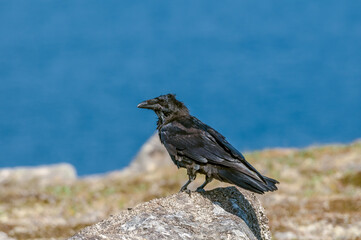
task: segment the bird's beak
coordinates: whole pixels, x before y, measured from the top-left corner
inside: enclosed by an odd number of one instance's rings
[[[144,101],[138,104],[137,107],[140,108],[149,109],[153,109],[154,105],[149,101],[151,100],[148,100]]]

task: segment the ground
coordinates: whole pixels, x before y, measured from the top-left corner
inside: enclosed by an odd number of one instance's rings
[[[278,191],[259,195],[267,214],[273,238],[281,240],[286,239],[361,239],[361,142],[357,141],[347,145],[333,145],[309,147],[304,149],[268,149],[245,154],[246,159],[254,165],[260,172],[281,182]],[[18,239],[45,239],[56,238],[61,239],[69,237],[85,226],[92,224],[120,211],[134,206],[138,203],[169,195],[178,191],[187,178],[185,170],[179,170],[174,166],[166,166],[155,171],[139,175],[127,176],[115,173],[105,176],[80,179],[68,184],[46,185],[39,186],[36,182],[16,183],[8,182],[0,187],[0,232],[4,232],[10,237]],[[215,181],[205,188],[209,189],[228,185]],[[199,176],[196,182],[189,187],[194,189],[204,181],[204,176]]]

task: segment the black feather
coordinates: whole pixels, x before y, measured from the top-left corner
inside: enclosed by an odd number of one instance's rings
[[[207,176],[206,181],[198,190],[202,190],[204,186],[214,178],[226,182],[231,183],[248,190],[261,194],[268,191],[273,191],[277,190],[276,185],[278,181],[260,174],[251,164],[247,162],[242,154],[226,141],[225,137],[209,126],[203,123],[195,117],[190,115],[188,110],[184,104],[177,100],[173,94],[167,94],[142,102],[138,107],[150,109],[154,110],[158,117],[157,127],[160,139],[166,148],[175,164],[179,167],[187,168],[189,180],[180,190],[186,190],[189,183],[195,179],[197,173],[205,174]]]

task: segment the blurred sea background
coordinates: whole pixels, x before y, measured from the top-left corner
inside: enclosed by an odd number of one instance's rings
[[[0,167],[24,166],[68,162],[75,166],[80,176],[106,172],[126,167],[142,145],[155,131],[156,118],[154,112],[137,109],[136,105],[143,100],[167,93],[175,93],[190,109],[191,113],[220,132],[239,150],[244,151],[276,147],[302,147],[314,144],[347,143],[361,137],[361,1],[263,1],[68,1],[0,1]]]

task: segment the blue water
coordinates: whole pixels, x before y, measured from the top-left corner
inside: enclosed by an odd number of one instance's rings
[[[169,92],[174,93],[189,106],[191,113],[218,130],[236,147],[242,151],[274,147],[296,147],[335,142],[349,142],[361,136],[361,0],[341,1],[209,1],[43,1],[0,1],[0,167],[68,162],[75,165],[80,175],[106,172],[126,166],[144,142],[155,131],[155,113],[135,108],[140,101]]]

